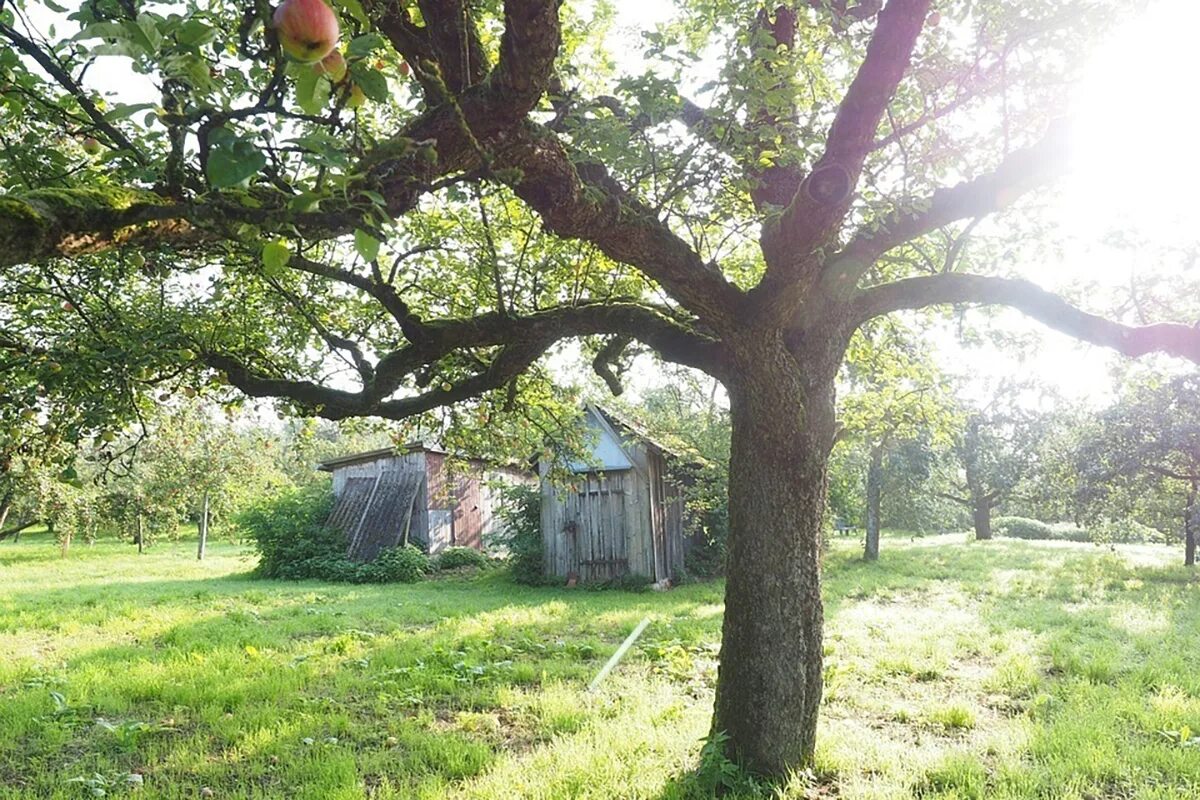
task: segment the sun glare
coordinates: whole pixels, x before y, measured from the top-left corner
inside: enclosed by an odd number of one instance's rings
[[[1200,214],[1200,201],[1196,188],[1200,183],[1200,154],[1194,140],[1200,113],[1192,83],[1195,73],[1194,31],[1200,23],[1200,5],[1190,0],[1167,0],[1152,5],[1112,34],[1095,53],[1074,101],[1075,128],[1074,171],[1064,186],[1063,203],[1066,222],[1078,237],[1095,239],[1115,229],[1132,229],[1153,242],[1167,244],[1196,237],[1195,220]]]

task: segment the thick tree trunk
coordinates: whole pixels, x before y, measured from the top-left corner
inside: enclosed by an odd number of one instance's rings
[[[866,538],[863,558],[868,561],[876,561],[879,556],[881,521],[881,505],[883,470],[883,444],[877,444],[872,447],[866,482]]]
[[[732,422],[729,499],[730,530],[723,632],[713,730],[726,736],[726,753],[752,771],[779,776],[811,764],[822,685],[822,613],[819,554],[826,493],[826,467],[834,431],[832,377],[818,386],[781,347],[759,341],[753,361],[745,362],[729,381]]]
[[[1185,513],[1185,566],[1195,566],[1196,560],[1197,538],[1197,523],[1200,522],[1197,518],[1200,511],[1197,507],[1197,497],[1200,487],[1194,482],[1189,489],[1188,498],[1188,504]]]
[[[986,499],[976,499],[973,511],[973,520],[976,540],[990,540],[992,537],[991,520],[991,505]]]
[[[201,511],[199,523],[199,538],[197,554],[198,560],[203,560],[205,555],[208,535],[209,519],[209,494],[206,490],[203,495]]]

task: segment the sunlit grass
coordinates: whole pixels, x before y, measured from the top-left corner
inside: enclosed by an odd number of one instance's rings
[[[216,798],[680,798],[704,796],[696,772],[712,700],[721,607],[720,584],[691,585],[662,595],[519,588],[497,574],[396,587],[252,581],[240,547],[217,543],[204,563],[195,562],[191,544],[161,545],[138,557],[127,544],[76,545],[65,561],[43,536],[0,545],[0,798],[115,796],[194,798],[207,786]],[[887,537],[879,564],[863,564],[850,540],[835,541],[827,565],[826,697],[815,776],[800,776],[780,790],[785,797],[904,798],[1200,798],[1200,750],[1179,740],[1179,730],[1200,731],[1200,582],[1165,548],[1106,549],[1021,542],[974,543],[952,536],[926,539]],[[585,688],[604,660],[644,615],[653,621],[642,641],[598,693]]]

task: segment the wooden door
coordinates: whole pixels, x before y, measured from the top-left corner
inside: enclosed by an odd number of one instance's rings
[[[592,473],[581,475],[578,487],[569,497],[568,519],[574,521],[572,557],[572,567],[582,580],[593,582],[605,581],[625,574],[628,570],[626,500],[625,472],[611,472],[606,474]]]

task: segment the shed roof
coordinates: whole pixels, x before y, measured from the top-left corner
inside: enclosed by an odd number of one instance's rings
[[[331,472],[336,468],[371,462],[383,458],[420,451],[444,454],[448,452],[431,444],[419,441],[414,441],[401,446],[395,446],[336,457],[322,461],[317,464],[317,470]]]
[[[592,404],[596,411],[604,417],[612,426],[621,428],[630,434],[657,449],[667,456],[677,458],[686,462],[698,462],[704,460],[694,451],[689,452],[686,446],[669,444],[659,437],[652,434],[641,424],[609,408],[596,404]]]

